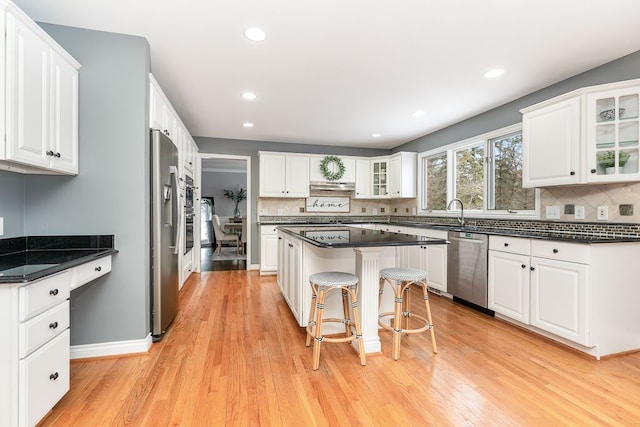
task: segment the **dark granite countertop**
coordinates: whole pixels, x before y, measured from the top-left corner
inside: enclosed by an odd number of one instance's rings
[[[388,232],[365,228],[359,228],[344,226],[332,226],[328,225],[314,226],[291,226],[290,225],[277,227],[282,231],[299,238],[318,247],[325,248],[347,248],[370,247],[426,245],[435,244],[447,244],[448,242],[444,239],[416,236],[392,232]]]
[[[82,236],[34,236],[0,239],[0,283],[27,283],[53,274],[118,252],[114,247],[114,235],[84,235]]]

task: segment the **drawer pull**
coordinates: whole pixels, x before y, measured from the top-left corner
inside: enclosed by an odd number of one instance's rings
[[[58,379],[59,375],[58,372],[54,372],[56,373],[51,374],[49,378],[49,379],[54,381]]]
[[[506,247],[510,246],[509,245],[509,244],[505,242],[504,245]]]
[[[49,293],[51,296],[55,296],[58,295],[59,291],[57,288],[55,289],[53,289],[49,291]]]
[[[553,249],[553,253],[556,254],[558,253],[558,249]]]
[[[99,267],[95,267],[95,271],[98,272],[100,272],[102,270],[101,266],[97,266]]]
[[[534,267],[530,267],[530,271],[534,271],[536,269]]]
[[[51,329],[56,329],[58,327],[58,323],[59,322],[55,321],[51,323],[50,322],[49,327]]]
[[[527,265],[523,264],[521,266],[523,269],[527,267],[525,266]]]

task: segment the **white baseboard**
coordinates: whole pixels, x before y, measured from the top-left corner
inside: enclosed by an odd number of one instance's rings
[[[149,333],[146,338],[138,340],[121,341],[81,345],[73,345],[70,349],[70,359],[79,359],[123,355],[141,353],[147,353],[152,343],[151,333]]]
[[[259,270],[260,264],[250,264],[247,268],[247,270]]]

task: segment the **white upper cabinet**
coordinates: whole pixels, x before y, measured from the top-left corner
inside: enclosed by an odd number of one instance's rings
[[[326,156],[320,155],[309,156],[309,174],[311,182],[333,182],[326,178],[325,178],[321,171],[321,164]],[[344,167],[344,171],[342,177],[332,181],[335,182],[340,182],[351,183],[356,182],[356,159],[347,157],[338,156]],[[333,173],[338,171],[337,165],[332,163],[328,165],[329,171]]]
[[[627,182],[640,180],[639,141],[640,79],[579,89],[521,110],[523,116],[523,187],[534,187],[594,183]]]
[[[78,74],[79,64],[38,26],[10,3],[2,14],[6,16],[6,37],[1,44],[6,49],[5,76],[6,103],[5,120],[5,140],[0,155],[2,168],[24,173],[78,174]]]
[[[306,155],[260,152],[259,153],[260,160],[259,165],[260,169],[259,173],[260,179],[260,197],[309,197],[309,157]]]
[[[399,152],[389,157],[389,197],[394,198],[411,198],[416,197],[416,177],[417,153],[405,152]]]
[[[634,181],[640,179],[639,160],[639,111],[640,83],[638,86],[599,92],[588,95],[586,116],[587,130],[587,161],[588,173],[587,180],[591,182]]]
[[[371,180],[371,161],[368,159],[356,159],[356,165],[355,198],[370,198],[371,194],[372,187]]]
[[[523,187],[540,187],[558,185],[577,184],[581,181],[580,155],[580,119],[581,97],[576,97],[528,112],[523,114],[523,139],[524,143],[523,162]]]

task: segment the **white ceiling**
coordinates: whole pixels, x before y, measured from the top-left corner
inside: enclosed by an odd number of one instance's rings
[[[152,71],[193,136],[380,148],[390,148],[482,112],[619,57],[640,50],[640,0],[348,0],[191,0],[180,2],[173,0],[15,0],[33,19],[44,22],[142,36],[150,42]],[[256,25],[268,33],[265,42],[253,42],[243,37],[243,29]],[[487,80],[482,75],[495,66],[507,70],[501,78]],[[244,101],[240,96],[243,91],[254,91],[258,97],[254,102]],[[422,117],[411,117],[417,109],[426,112]],[[242,128],[242,122],[253,122],[254,128]],[[371,133],[380,133],[382,137],[372,138]]]

